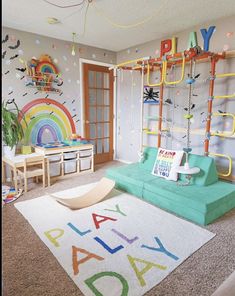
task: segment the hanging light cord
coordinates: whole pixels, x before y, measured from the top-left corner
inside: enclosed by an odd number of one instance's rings
[[[83,33],[78,35],[82,36],[85,35],[86,30],[87,18],[88,9],[91,2],[91,0],[90,1],[88,0],[87,5],[85,10],[84,19]]]
[[[163,7],[166,6],[169,0],[165,1],[164,1],[160,7],[156,10],[155,10],[153,14],[147,17],[143,20],[133,24],[125,25],[114,22],[111,18],[104,13],[101,9],[97,7],[94,1],[90,1],[92,2],[92,6],[94,7],[96,11],[101,17],[106,19],[110,24],[118,28],[126,29],[131,28],[133,28],[144,24],[148,22],[154,17],[156,17],[157,14],[159,14]]]

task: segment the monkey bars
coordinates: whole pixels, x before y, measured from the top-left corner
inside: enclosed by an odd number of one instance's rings
[[[167,85],[178,84],[182,82],[184,78],[185,72],[185,57],[183,53],[182,55],[182,61],[181,76],[179,80],[173,81],[167,81],[167,74],[166,76],[167,72],[167,65],[168,61],[166,60],[167,61],[163,64],[164,82]]]
[[[230,176],[232,169],[232,160],[230,156],[223,154],[213,153],[209,152],[210,136],[227,137],[233,137],[235,133],[235,115],[231,113],[213,113],[213,99],[230,99],[235,98],[235,93],[223,95],[214,95],[215,78],[235,77],[235,73],[222,73],[216,74],[216,64],[220,59],[231,58],[235,57],[235,51],[218,53],[208,52],[203,51],[199,52],[195,47],[181,52],[156,58],[146,57],[124,62],[113,67],[125,69],[126,70],[139,70],[143,67],[145,75],[147,72],[147,86],[152,87],[159,87],[159,101],[158,122],[157,131],[152,132],[148,129],[143,129],[142,132],[146,132],[148,134],[153,134],[158,136],[157,147],[161,147],[161,140],[162,132],[167,130],[162,128],[163,116],[163,100],[164,86],[179,84],[184,80],[185,72],[185,65],[192,60],[199,62],[210,62],[210,72],[209,93],[207,105],[207,117],[205,129],[204,153],[206,156],[211,155],[227,158],[229,161],[229,168],[227,173],[219,173],[220,176],[225,177]],[[232,116],[233,122],[231,131],[217,132],[219,131],[211,132],[211,121],[213,116]],[[181,75],[179,80],[171,81],[167,81],[167,69],[173,65],[181,66]],[[160,81],[156,83],[150,83],[150,71],[154,71],[154,67],[159,67],[160,75]],[[132,67],[126,67],[130,64],[136,64]]]
[[[231,175],[232,169],[232,159],[229,155],[214,153],[212,153],[210,151],[209,155],[218,157],[227,158],[229,160],[229,164],[228,171],[225,173],[223,173],[219,172],[218,175],[222,177],[227,177]]]
[[[233,121],[232,130],[230,131],[219,132],[215,132],[211,133],[211,136],[228,137],[230,137],[234,135],[235,131],[235,115],[231,113],[212,113],[212,116],[227,116],[232,117]]]

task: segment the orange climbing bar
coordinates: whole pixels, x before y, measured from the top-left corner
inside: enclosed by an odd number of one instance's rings
[[[209,86],[209,94],[207,110],[207,114],[206,129],[206,138],[204,144],[204,153],[207,157],[209,149],[210,134],[211,124],[212,109],[212,105],[214,90],[215,75],[215,71],[217,59],[214,57],[212,57],[211,60],[211,65],[210,72],[211,76]]]
[[[163,108],[163,101],[164,85],[162,84],[160,85],[159,96],[159,113],[158,118],[159,116],[158,125],[158,139],[157,146],[158,148],[161,147],[161,140],[162,124]],[[163,79],[164,73],[164,65],[162,65],[161,69],[160,67],[161,79]]]

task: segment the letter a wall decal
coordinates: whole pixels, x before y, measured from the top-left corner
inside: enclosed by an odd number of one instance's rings
[[[104,260],[104,258],[97,255],[93,253],[91,253],[84,249],[78,248],[74,246],[72,246],[72,259],[74,275],[77,275],[79,272],[79,265],[82,264],[91,259],[95,259],[100,261]],[[79,252],[83,254],[87,255],[87,256],[79,260],[77,260],[77,253]]]
[[[94,214],[96,213],[93,213],[92,216],[97,230],[98,228],[99,230],[100,226],[99,224],[104,222],[108,220],[115,221],[116,221],[118,220],[110,217]],[[99,220],[98,219],[97,221],[97,217],[103,218]]]
[[[118,296],[128,296],[128,292],[129,288],[127,280],[121,275],[115,272],[100,272],[102,273],[98,273],[89,278],[84,281],[94,294],[94,295],[99,296],[103,296],[103,294],[94,286],[94,282],[99,279],[103,277],[114,277],[118,279],[121,283],[122,285],[122,289],[121,294],[117,295]]]

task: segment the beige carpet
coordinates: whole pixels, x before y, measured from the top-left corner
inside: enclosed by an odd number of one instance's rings
[[[3,272],[3,296],[78,296],[82,295],[77,287],[62,268],[55,258],[36,234],[32,228],[28,223],[12,204],[2,207],[3,236],[2,234],[3,260],[2,266]],[[150,291],[146,293],[146,296],[166,296],[170,295],[179,296],[210,296],[232,272],[235,268],[235,209],[234,209],[212,224],[205,228],[217,234],[215,238],[209,242],[189,258],[157,286]],[[103,166],[97,166],[95,173],[71,178],[58,181],[49,188],[43,188],[33,183],[29,185],[29,192],[21,197],[19,201],[25,200],[41,196],[47,193],[52,193],[85,184],[98,181],[104,174],[106,169],[111,166],[121,165],[117,162],[111,162]]]

